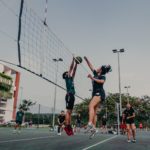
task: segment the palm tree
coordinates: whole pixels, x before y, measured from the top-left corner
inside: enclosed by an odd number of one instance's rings
[[[23,101],[22,99],[22,103],[19,105],[19,109],[22,109],[25,113],[30,110],[30,107],[36,104],[36,102],[31,102],[33,101],[29,100],[24,99]],[[24,122],[25,120],[25,114],[24,115]]]
[[[29,111],[31,106],[35,105],[37,103],[35,102],[30,101],[32,100],[27,100],[25,99],[21,102],[23,103],[19,105],[19,109],[23,109],[23,111]]]

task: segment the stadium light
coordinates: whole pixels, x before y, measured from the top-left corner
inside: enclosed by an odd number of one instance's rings
[[[127,101],[129,104],[129,93],[128,89],[132,87],[130,86],[126,86],[123,88],[127,89]]]
[[[125,52],[125,50],[123,48],[118,50],[116,49],[111,50],[114,52],[112,53],[117,53],[118,57],[118,73],[119,87],[119,96],[120,110],[120,116],[122,116],[122,105],[121,92],[121,85],[120,72],[120,55],[118,54]]]
[[[53,114],[53,123],[52,121],[53,128],[54,130],[55,122],[55,114],[56,104],[57,90],[57,83],[58,69],[58,62],[62,62],[64,60],[61,58],[54,58],[53,61],[56,62],[56,69],[55,80],[55,84],[54,97],[54,101]]]

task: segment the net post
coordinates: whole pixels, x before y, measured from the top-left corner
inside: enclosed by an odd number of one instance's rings
[[[19,19],[18,33],[17,46],[18,44],[18,56],[19,66],[21,66],[21,57],[20,44],[21,30],[21,21],[23,8],[24,4],[24,0],[21,0],[20,6]]]

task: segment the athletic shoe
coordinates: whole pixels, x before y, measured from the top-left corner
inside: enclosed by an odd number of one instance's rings
[[[92,124],[88,124],[85,132],[83,133],[87,133],[93,129],[93,125]]]
[[[73,130],[71,126],[72,125],[68,125],[69,136],[74,135]]]
[[[67,135],[69,136],[69,131],[67,125],[64,129]]]
[[[57,134],[57,135],[61,136],[61,132]]]
[[[136,143],[136,139],[133,139],[132,142],[135,143]]]
[[[128,143],[132,142],[130,141],[132,140],[127,140]]]
[[[71,133],[74,131],[71,131],[71,126],[69,125],[67,125],[64,129],[67,135],[70,136],[74,133]]]
[[[68,130],[70,131],[70,135],[74,135],[73,129],[71,128]]]

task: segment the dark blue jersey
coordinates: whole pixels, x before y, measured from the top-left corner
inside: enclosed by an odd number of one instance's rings
[[[97,83],[96,81],[92,81],[93,89],[93,93],[102,92],[104,92],[103,85],[103,83]],[[104,75],[98,75],[98,72],[97,74],[96,70],[93,71],[94,77],[95,79],[104,80],[105,82],[106,78]]]
[[[127,117],[133,116],[133,115],[135,112],[133,108],[132,107],[129,109],[125,109],[123,113],[124,115],[125,113],[125,120],[127,121],[128,120],[133,121],[135,119],[133,118],[127,119]]]
[[[75,90],[74,85],[73,77],[67,77],[65,80],[66,83],[67,93],[70,93],[74,95],[75,94]]]
[[[22,123],[23,120],[24,112],[18,111],[16,115],[16,119],[17,121],[21,121]]]

